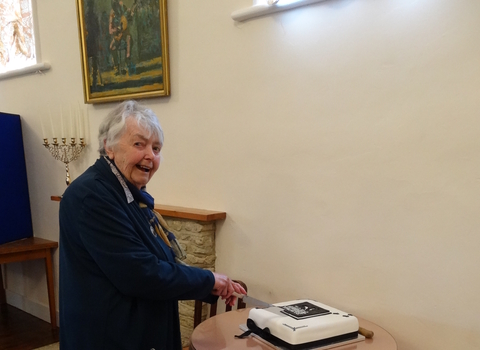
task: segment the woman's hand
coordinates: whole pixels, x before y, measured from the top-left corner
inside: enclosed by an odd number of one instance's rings
[[[241,285],[237,283],[232,281],[228,276],[216,273],[213,273],[215,278],[215,282],[213,290],[212,289],[212,294],[219,296],[224,300],[226,305],[232,306],[235,304],[237,297],[233,295],[234,292],[245,295],[246,293],[245,289]]]

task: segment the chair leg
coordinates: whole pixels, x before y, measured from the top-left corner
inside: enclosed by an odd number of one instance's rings
[[[194,312],[194,324],[193,328],[195,329],[198,324],[200,324],[202,320],[202,301],[197,300],[195,301]]]
[[[53,271],[52,256],[51,249],[47,249],[48,251],[46,255],[45,262],[46,271],[47,279],[47,285],[49,304],[51,324],[52,329],[57,329],[56,318],[56,309],[55,300],[54,281]]]

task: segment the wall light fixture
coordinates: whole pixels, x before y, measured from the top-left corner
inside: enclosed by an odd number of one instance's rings
[[[253,18],[266,15],[272,13],[288,10],[302,6],[304,6],[323,1],[326,0],[254,0],[252,6],[247,8],[242,9],[235,11],[231,14],[233,20],[238,21],[244,21]]]

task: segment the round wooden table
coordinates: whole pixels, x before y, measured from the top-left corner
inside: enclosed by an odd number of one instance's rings
[[[233,336],[244,333],[239,327],[240,324],[245,324],[248,317],[249,308],[222,313],[207,319],[196,327],[193,332],[191,338],[190,350],[214,350],[227,349],[231,350],[240,349],[271,350],[272,346],[252,336],[242,339],[238,339]],[[395,340],[386,330],[375,324],[364,319],[358,318],[361,327],[365,328],[374,332],[374,338],[341,346],[334,347],[335,350],[396,350],[397,346]]]

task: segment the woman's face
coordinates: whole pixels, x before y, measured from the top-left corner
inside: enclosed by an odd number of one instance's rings
[[[159,139],[153,135],[147,138],[148,132],[139,126],[134,118],[126,118],[126,128],[118,143],[112,149],[106,149],[107,156],[113,160],[118,168],[128,181],[140,189],[146,185],[157,170],[160,163],[160,155],[161,145]]]

